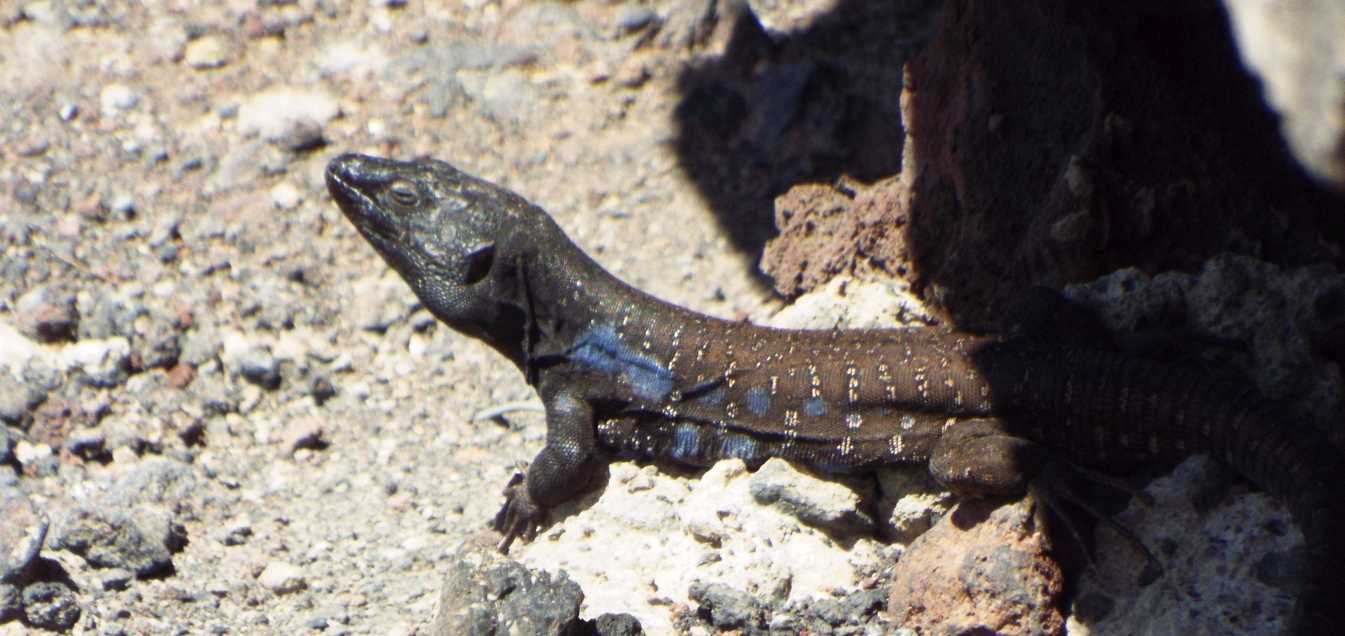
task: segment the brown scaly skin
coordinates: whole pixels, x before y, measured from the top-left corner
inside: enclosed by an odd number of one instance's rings
[[[530,538],[548,509],[585,491],[591,468],[610,454],[644,456],[700,466],[734,456],[754,467],[773,455],[824,473],[861,471],[885,464],[926,463],[936,479],[967,494],[1020,494],[1049,455],[1078,465],[1110,467],[1210,453],[1288,503],[1308,542],[1310,568],[1289,633],[1345,634],[1345,602],[1339,589],[1345,577],[1345,494],[1345,458],[1313,427],[1285,420],[1277,408],[1252,392],[1193,371],[1043,338],[995,336],[913,330],[794,331],[723,321],[657,300],[615,279],[573,244],[545,212],[517,195],[438,161],[400,162],[347,153],[333,160],[326,171],[329,191],[348,218],[441,321],[490,345],[517,365],[541,396],[547,415],[547,440],[523,478],[510,483],[497,525],[504,533],[503,550],[517,537]]]

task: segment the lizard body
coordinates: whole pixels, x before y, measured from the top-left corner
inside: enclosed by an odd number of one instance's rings
[[[346,154],[330,162],[327,186],[343,212],[438,318],[462,333],[481,339],[517,365],[542,398],[547,417],[547,440],[521,481],[511,483],[500,519],[506,549],[515,536],[530,537],[547,509],[584,492],[588,473],[606,452],[664,459],[697,466],[736,456],[752,467],[776,456],[824,473],[855,472],[889,464],[927,463],[934,477],[957,491],[974,494],[1021,494],[1050,453],[1081,465],[1110,467],[1210,453],[1288,503],[1307,540],[1311,563],[1293,620],[1295,633],[1341,633],[1345,628],[1345,601],[1331,595],[1345,573],[1345,498],[1332,490],[1345,486],[1345,458],[1313,427],[1283,420],[1279,410],[1252,391],[1183,368],[1041,338],[969,334],[921,329],[803,331],[720,320],[660,301],[616,279],[571,242],[545,212],[513,193],[436,161],[403,162]]]

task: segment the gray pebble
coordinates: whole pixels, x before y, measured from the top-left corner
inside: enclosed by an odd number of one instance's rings
[[[36,508],[23,493],[15,489],[6,488],[0,491],[0,519],[5,520],[0,526],[0,581],[14,582],[19,580],[37,555],[42,545],[48,529],[48,522],[44,514]]]
[[[86,460],[92,460],[103,456],[107,448],[107,439],[103,428],[86,428],[78,430],[67,436],[63,444],[64,450],[76,456]]]
[[[0,583],[0,624],[18,618],[22,612],[22,599],[21,594],[18,588],[10,584]]]
[[[221,67],[229,63],[234,55],[234,47],[229,38],[221,34],[213,33],[193,40],[186,45],[183,55],[183,60],[186,65],[195,69],[211,69]]]
[[[30,383],[17,380],[4,370],[0,370],[0,423],[22,429],[31,421],[33,412],[46,398],[45,392]]]
[[[99,576],[99,584],[103,590],[112,591],[117,591],[126,589],[134,575],[133,573],[128,570],[117,568],[113,568],[101,572]]]
[[[177,330],[167,318],[158,314],[150,314],[148,323],[144,323],[142,330],[138,330],[131,342],[134,355],[142,369],[169,368],[176,364],[180,357],[181,349]]]
[[[308,586],[303,570],[296,566],[282,561],[271,561],[258,577],[258,584],[278,595],[282,595],[300,591]]]
[[[121,295],[98,295],[85,296],[85,301],[80,308],[84,317],[79,325],[79,339],[104,339],[117,336],[129,339],[135,335],[135,323],[138,318],[148,313],[148,309],[137,300]]]
[[[200,368],[207,362],[215,358],[221,347],[221,340],[217,330],[206,327],[199,327],[187,331],[184,335],[179,360],[194,367]]]
[[[253,533],[251,526],[245,523],[240,523],[229,528],[221,540],[224,545],[232,546],[243,545]]]
[[[109,388],[121,385],[129,377],[130,349],[129,342],[124,339],[116,338],[105,340],[82,340],[63,348],[62,354],[77,380],[84,385],[97,388]]]
[[[269,345],[249,341],[243,334],[235,333],[224,338],[221,358],[229,371],[263,388],[272,389],[278,388],[281,380],[279,362],[272,353]]]
[[[655,23],[658,19],[657,13],[647,7],[632,3],[626,3],[617,8],[614,17],[614,25],[618,35],[626,35],[643,29]]]
[[[117,480],[109,491],[110,505],[123,509],[142,503],[161,504],[171,509],[180,509],[187,498],[195,492],[198,485],[197,478],[191,466],[182,462],[163,457],[150,457],[142,460],[128,473]]]
[[[688,590],[688,596],[699,605],[699,613],[707,617],[710,624],[720,630],[738,630],[749,633],[765,633],[769,609],[754,599],[751,595],[723,584],[707,584],[698,580],[692,583]]]
[[[578,614],[584,592],[563,572],[554,576],[548,572],[528,569],[518,563],[469,549],[454,559],[444,580],[438,614],[428,633],[437,636],[468,633],[562,633],[579,621]]]
[[[291,121],[281,134],[272,139],[273,142],[289,150],[298,152],[319,147],[325,143],[321,124],[311,119],[297,119]]]
[[[750,477],[749,492],[758,503],[774,506],[796,517],[806,524],[842,533],[855,532],[871,532],[874,523],[860,505],[860,500],[855,491],[841,484],[816,478],[800,471],[782,460],[774,459],[768,461]]]
[[[111,567],[128,569],[142,576],[149,576],[166,571],[171,565],[171,550],[181,541],[175,534],[170,513],[159,506],[142,505],[125,512],[111,508],[78,507],[68,511],[57,525],[51,543],[51,548],[67,550],[80,556],[92,566],[102,568]]]
[[[286,452],[292,453],[300,449],[308,449],[319,450],[328,444],[323,438],[325,433],[322,420],[318,417],[308,416],[301,416],[290,421],[282,434],[282,445]]]
[[[32,626],[52,630],[61,631],[70,629],[79,619],[82,612],[71,589],[62,583],[45,581],[28,585],[22,591],[23,609],[27,623]]]
[[[14,308],[16,323],[19,331],[28,337],[44,342],[49,342],[73,339],[78,329],[80,317],[76,305],[76,298],[72,289],[59,285],[41,285],[30,290],[18,298]]]

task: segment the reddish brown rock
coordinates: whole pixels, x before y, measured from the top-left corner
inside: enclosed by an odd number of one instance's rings
[[[985,324],[1022,290],[1033,285],[1059,286],[1132,265],[1146,271],[1193,269],[1214,254],[1229,252],[1253,255],[1281,265],[1337,260],[1345,234],[1343,200],[1306,177],[1287,153],[1273,117],[1238,58],[1226,17],[1219,11],[1081,5],[1057,0],[1035,3],[986,3],[957,0],[947,3],[936,37],[907,64],[901,102],[904,143],[899,177],[820,198],[812,185],[798,185],[775,201],[791,215],[765,253],[762,266],[785,293],[796,294],[845,271],[872,269],[907,281],[930,304],[945,309],[957,323]],[[871,216],[859,209],[866,200],[884,202]],[[838,215],[837,202],[853,195],[851,210]]]
[[[1058,607],[1065,580],[1059,566],[1045,554],[1051,545],[1033,504],[1027,499],[1005,505],[987,501],[965,501],[914,542],[895,566],[888,608],[899,624],[922,633],[1062,634],[1065,621]]]

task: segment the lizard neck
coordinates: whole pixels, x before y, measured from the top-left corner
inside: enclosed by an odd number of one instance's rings
[[[657,326],[666,328],[675,323],[684,323],[700,315],[675,305],[662,301],[627,284],[610,273],[562,234],[552,241],[524,262],[522,279],[525,283],[520,308],[531,317],[537,331],[537,346],[546,352],[566,349],[594,329],[616,330],[628,333]]]

